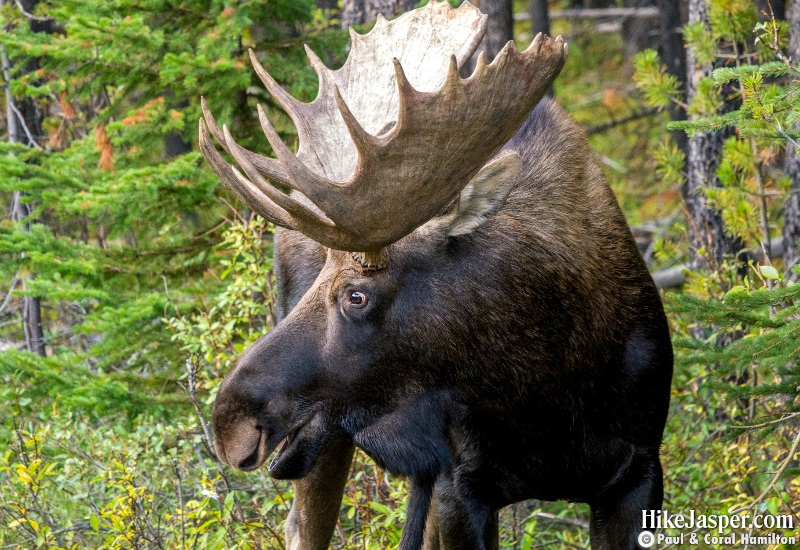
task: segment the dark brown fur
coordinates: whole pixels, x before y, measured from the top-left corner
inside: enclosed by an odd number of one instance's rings
[[[436,523],[429,522],[427,548],[493,548],[497,541],[496,511],[525,498],[582,500],[592,506],[592,543],[594,548],[633,548],[641,526],[641,510],[661,507],[661,470],[658,455],[668,404],[673,362],[668,328],[658,294],[613,195],[600,173],[581,130],[553,103],[545,99],[506,147],[518,151],[523,160],[522,173],[502,208],[471,233],[453,239],[436,219],[388,248],[388,268],[365,274],[347,252],[327,251],[296,232],[281,232],[277,249],[282,323],[248,349],[220,388],[213,416],[221,450],[235,443],[243,409],[252,416],[270,448],[306,420],[294,446],[271,473],[281,477],[301,477],[313,471],[320,454],[330,463],[329,441],[335,441],[345,462],[349,464],[352,440],[392,473],[411,476],[420,488],[435,481]],[[324,497],[301,481],[297,502],[340,502],[340,491]],[[371,301],[362,311],[344,302],[353,290],[364,292]],[[299,528],[290,529],[290,548],[306,548]],[[327,541],[333,528],[329,513],[319,527]],[[421,525],[415,538],[404,540],[405,548],[417,548]],[[256,459],[249,457],[238,466],[247,467]]]

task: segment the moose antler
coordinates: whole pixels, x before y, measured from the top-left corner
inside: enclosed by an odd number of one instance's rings
[[[220,146],[234,158],[245,175],[226,162],[216,150],[201,119],[200,124],[200,148],[217,176],[254,210],[277,225],[300,231],[321,244],[335,249],[375,253],[408,234],[438,214],[466,185],[472,176],[513,136],[559,72],[566,58],[566,47],[560,37],[552,40],[539,34],[525,52],[518,52],[510,41],[489,65],[480,55],[473,75],[461,80],[457,67],[472,55],[484,33],[486,17],[466,1],[458,10],[432,0],[426,7],[406,13],[390,23],[381,17],[371,32],[362,36],[351,30],[352,48],[345,65],[335,72],[327,68],[307,46],[306,51],[319,79],[319,96],[309,104],[294,99],[273,80],[250,52],[254,68],[273,98],[287,111],[297,127],[301,145],[295,156],[279,137],[260,105],[259,122],[278,159],[263,157],[236,145],[225,126],[221,131],[203,100],[204,121]],[[273,187],[266,178],[284,184],[308,198],[324,215]]]

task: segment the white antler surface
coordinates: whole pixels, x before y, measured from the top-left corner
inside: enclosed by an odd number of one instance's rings
[[[329,70],[307,47],[307,51],[320,82],[320,90],[316,99],[305,111],[311,115],[324,116],[306,122],[309,117],[303,117],[303,127],[298,125],[301,146],[297,157],[316,172],[334,181],[346,182],[354,173],[357,161],[357,151],[335,102],[333,87],[337,87],[344,101],[366,132],[375,135],[398,120],[399,96],[393,60],[399,61],[411,85],[418,91],[435,92],[444,80],[451,55],[455,55],[459,66],[470,57],[480,42],[485,31],[486,17],[471,5],[454,11],[447,2],[432,2],[429,8],[405,14],[390,23],[380,15],[372,30],[365,36],[350,30],[352,44],[349,56],[343,67],[335,71]]]

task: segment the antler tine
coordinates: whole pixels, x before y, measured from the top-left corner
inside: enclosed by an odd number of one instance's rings
[[[205,126],[204,121],[199,119],[199,141],[202,154],[220,180],[247,204],[253,210],[270,222],[288,229],[297,230],[329,246],[339,249],[348,249],[357,244],[358,240],[355,236],[334,226],[330,221],[322,218],[289,197],[290,203],[283,201],[299,216],[288,212],[276,204],[265,194],[261,188],[240,174],[235,168],[228,164],[216,150]]]
[[[234,144],[238,151],[248,159],[256,168],[261,174],[282,184],[289,185],[289,176],[277,160],[259,155],[239,146],[238,144]],[[219,127],[204,98],[201,96],[201,107],[206,122],[211,133],[219,144],[227,153],[233,154],[225,140],[222,132]]]
[[[272,96],[285,110],[296,124],[302,119],[302,115],[298,109],[299,102],[284,90],[271,76],[264,68],[258,60],[253,50],[248,49],[251,63],[259,78]]]
[[[366,131],[360,124],[350,110],[340,93],[338,85],[334,84],[334,97],[340,112],[343,118],[348,131],[355,144],[361,158],[370,155],[384,143],[384,141]]]
[[[318,97],[324,97],[329,93],[330,83],[330,71],[311,48],[306,44],[304,44],[305,51],[311,65],[317,75],[319,84]]]
[[[485,54],[482,50],[478,56],[473,74],[468,78],[482,78],[486,71],[487,64],[486,61]]]
[[[408,80],[399,59],[393,57],[393,62],[399,98],[399,103],[397,123],[391,132],[394,133],[402,126],[405,121],[405,114],[408,106],[416,92],[414,88]]]
[[[356,47],[361,41],[364,35],[361,35],[354,30],[353,27],[349,27],[348,30],[349,36],[351,40],[351,48]]]
[[[505,43],[503,47],[500,51],[495,57],[492,63],[496,63],[500,64],[505,62],[505,58],[509,56],[513,50],[513,53],[517,51],[513,40],[510,40]]]
[[[324,211],[329,205],[330,200],[328,196],[335,184],[319,176],[306,167],[288,148],[279,136],[270,122],[263,107],[259,104],[257,108],[262,130],[281,163],[289,174],[289,186],[301,192]]]
[[[254,209],[268,220],[277,225],[290,229],[299,231],[319,242],[331,243],[331,246],[338,249],[351,247],[354,241],[351,235],[341,231],[328,220],[321,218],[310,210],[305,209],[301,204],[295,203],[298,207],[296,211],[302,213],[298,216],[290,215],[289,223],[283,223],[278,219],[273,219],[263,213],[264,209],[268,208],[265,201],[271,209],[274,205],[267,198],[261,197],[257,199],[263,210]],[[236,168],[231,166],[231,172],[248,192],[253,194],[254,186],[248,179],[241,175]],[[241,191],[235,190],[238,195]]]
[[[450,88],[459,84],[461,79],[458,71],[458,67],[457,60],[455,55],[451,55],[450,62],[448,69],[446,78],[444,83],[442,89]]]
[[[531,43],[525,51],[526,52],[529,50],[538,48],[544,36],[542,32],[538,32]],[[560,39],[560,34],[559,37]]]
[[[294,229],[290,216],[286,212],[263,196],[259,189],[243,178],[238,178],[234,170],[222,157],[216,150],[206,128],[204,120],[199,119],[199,143],[202,154],[214,172],[224,184],[228,187],[248,205],[251,209],[260,214],[269,221],[283,227]]]
[[[514,134],[558,74],[565,60],[563,41],[541,38],[534,47],[520,53],[509,42],[491,64],[479,63],[473,75],[463,81],[455,72],[452,58],[438,91],[422,93],[413,87],[400,60],[394,59],[399,106],[397,123],[369,157],[361,155],[354,179],[336,191],[341,198],[334,210],[322,209],[337,225],[364,235],[364,250],[373,250],[399,239],[432,218],[467,184],[469,180]]]
[[[317,224],[329,227],[336,227],[331,221],[318,215],[271,185],[259,174],[245,156],[239,153],[231,136],[226,126],[223,126],[224,136],[234,158],[253,184],[271,201],[294,217],[310,225]],[[233,172],[240,180],[246,179],[233,168]]]

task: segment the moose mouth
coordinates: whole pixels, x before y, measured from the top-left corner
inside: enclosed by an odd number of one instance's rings
[[[270,476],[279,479],[293,479],[305,476],[314,463],[326,439],[320,432],[318,415],[311,414],[293,427],[281,437],[269,437],[266,430],[258,428],[259,436],[251,453],[235,467],[241,470],[249,472],[260,467],[274,450],[277,449],[269,465],[268,470]]]
[[[281,441],[277,451],[270,464],[268,470],[270,476],[276,479],[296,479],[304,477],[310,473],[331,435],[331,427],[326,422],[320,411],[316,411],[305,418],[300,424],[295,426]]]
[[[288,457],[294,453],[296,447],[295,443],[298,438],[296,437],[302,428],[303,426],[300,427],[289,433],[280,443],[276,453],[269,464],[268,471],[272,473],[279,470],[285,456]]]
[[[302,424],[291,431],[276,443],[270,445],[269,439],[265,430],[258,428],[259,436],[251,453],[234,467],[244,471],[251,471],[260,467],[277,446],[278,450],[269,467],[270,471],[281,462],[288,449],[290,449],[298,433],[306,423],[304,421]]]

